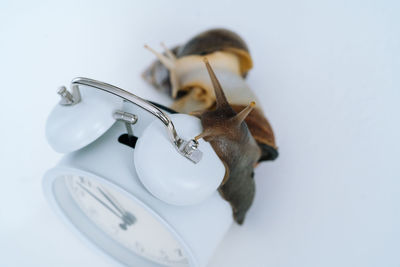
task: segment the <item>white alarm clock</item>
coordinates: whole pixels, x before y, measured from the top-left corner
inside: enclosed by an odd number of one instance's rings
[[[44,175],[43,184],[45,195],[56,211],[75,232],[100,252],[110,256],[122,265],[144,267],[149,266],[176,266],[183,267],[206,266],[215,249],[233,222],[230,205],[216,192],[225,174],[224,166],[209,144],[202,140],[196,141],[192,139],[202,131],[200,120],[195,117],[183,114],[174,114],[168,109],[144,100],[115,86],[85,78],[78,78],[73,80],[70,93],[64,86],[60,88],[61,101],[52,111],[46,124],[46,134],[49,144],[57,151],[66,154],[59,163]]]

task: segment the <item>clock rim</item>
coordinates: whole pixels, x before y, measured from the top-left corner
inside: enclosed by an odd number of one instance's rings
[[[102,255],[106,254],[108,259],[122,266],[126,266],[123,262],[115,256],[110,253],[105,249],[96,244],[85,232],[80,230],[79,228],[67,214],[59,203],[53,189],[54,182],[62,175],[68,175],[75,174],[84,176],[97,181],[117,191],[133,201],[135,201],[166,228],[166,229],[174,238],[179,244],[183,250],[185,255],[188,260],[190,267],[194,266],[198,266],[198,261],[191,248],[190,247],[170,223],[169,223],[155,211],[145,203],[121,187],[110,181],[106,178],[100,175],[74,167],[64,166],[57,166],[48,170],[43,177],[42,188],[45,196],[51,207],[68,227],[70,229],[89,247],[93,250]],[[163,266],[159,263],[153,262],[131,251],[129,251],[137,257],[144,259],[155,266]],[[119,246],[128,249],[109,236],[103,231],[103,230],[99,229],[107,238],[117,242]],[[92,223],[95,223],[88,218],[84,218]]]

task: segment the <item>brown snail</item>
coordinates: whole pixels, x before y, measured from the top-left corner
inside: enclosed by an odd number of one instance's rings
[[[253,177],[253,170],[257,163],[261,161],[275,159],[278,155],[273,132],[260,107],[255,107],[256,97],[245,82],[245,78],[253,63],[246,44],[240,36],[228,30],[222,29],[215,29],[201,33],[190,40],[184,45],[169,49],[164,45],[165,53],[161,54],[146,46],[150,50],[157,56],[158,60],[151,65],[144,73],[144,78],[154,86],[168,93],[175,99],[171,108],[179,112],[188,113],[198,116],[201,120],[203,127],[203,131],[196,139],[203,138],[210,143],[225,165],[226,173],[224,180],[219,188],[220,195],[232,205],[234,218],[237,223],[242,224],[246,214],[252,203],[255,191],[255,185]]]

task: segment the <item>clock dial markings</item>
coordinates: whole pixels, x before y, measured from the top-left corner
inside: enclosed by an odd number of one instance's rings
[[[98,182],[98,181],[77,175],[74,175],[70,177],[66,177],[68,187],[72,196],[82,210],[87,216],[91,220],[103,231],[110,237],[134,253],[146,259],[166,266],[183,267],[189,266],[188,260],[184,254],[180,244],[164,225],[164,223],[160,221],[148,212],[146,208],[132,200],[113,188]],[[135,227],[128,227],[133,224]]]

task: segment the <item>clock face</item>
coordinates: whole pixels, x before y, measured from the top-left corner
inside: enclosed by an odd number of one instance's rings
[[[184,267],[189,266],[187,258],[183,255],[183,250],[179,244],[165,226],[140,205],[114,189],[100,183],[95,180],[86,178],[78,175],[66,175],[66,181],[67,187],[75,201],[88,218],[112,238],[136,254],[154,262],[168,266]]]

